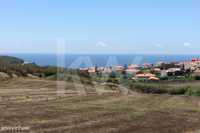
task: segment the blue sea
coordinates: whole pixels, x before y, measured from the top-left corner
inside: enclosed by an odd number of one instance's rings
[[[18,57],[25,60],[25,62],[34,63],[35,63],[42,66],[58,66],[74,68],[86,67],[97,66],[101,67],[102,66],[108,66],[121,65],[136,64],[140,65],[145,63],[154,64],[161,61],[168,62],[173,62],[191,60],[192,58],[196,58],[200,57],[200,55],[154,55],[134,54],[71,54],[65,55],[47,54],[10,54],[8,55]]]

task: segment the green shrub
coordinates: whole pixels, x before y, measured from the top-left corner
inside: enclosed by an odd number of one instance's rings
[[[160,80],[166,80],[170,79],[166,76],[167,77],[160,77]]]
[[[159,94],[164,94],[179,95],[183,95],[188,91],[189,87],[180,87],[176,86],[178,87],[173,86],[173,87],[171,86],[160,84],[153,83],[155,84],[147,83],[133,83],[129,85],[130,89],[138,92],[144,93]]]
[[[197,75],[193,78],[195,78],[195,80],[200,80],[200,76]]]
[[[169,89],[168,92],[169,94],[174,95],[183,95],[188,91],[188,87],[175,87],[177,88]]]
[[[189,88],[185,94],[191,96],[200,96],[200,89],[198,88]]]

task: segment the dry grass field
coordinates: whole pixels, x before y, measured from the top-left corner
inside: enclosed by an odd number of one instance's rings
[[[0,127],[9,126],[21,126],[30,127],[30,131],[24,131],[22,132],[39,133],[200,133],[200,98],[198,97],[177,96],[163,95],[158,95],[131,93],[128,95],[121,94],[117,91],[104,90],[100,85],[99,88],[92,89],[92,88],[85,86],[87,91],[86,95],[78,95],[73,88],[73,84],[69,83],[66,84],[66,94],[62,97],[58,97],[56,91],[56,81],[51,81],[36,79],[28,79],[21,78],[0,82]],[[1,132],[14,132],[8,130],[6,131],[0,131]],[[98,91],[102,92],[101,95]]]

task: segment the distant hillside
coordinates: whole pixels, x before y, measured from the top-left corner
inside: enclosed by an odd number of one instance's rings
[[[0,64],[22,64],[25,62],[23,60],[15,57],[7,56],[0,56]]]
[[[25,76],[29,76],[34,77],[32,76],[40,77],[44,77],[44,78],[49,76],[56,75],[57,69],[57,67],[52,67],[48,66],[44,67],[38,65],[34,63],[26,63],[25,65],[24,60],[23,60],[19,58],[10,56],[0,56],[0,77],[8,77]],[[7,75],[9,76],[4,76]]]
[[[0,82],[2,78],[3,79],[6,79],[16,77],[33,77],[50,79],[54,80],[58,78],[62,80],[63,79],[67,78],[66,75],[72,75],[77,72],[76,71],[76,70],[69,69],[65,68],[61,68],[52,66],[40,66],[34,63],[23,63],[25,62],[21,59],[15,57],[7,56],[0,56]],[[60,72],[64,72],[64,74],[57,74],[58,68]]]

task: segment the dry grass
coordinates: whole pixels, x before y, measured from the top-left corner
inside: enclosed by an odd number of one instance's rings
[[[83,96],[77,94],[73,89],[73,84],[67,82],[67,88],[66,86],[67,94],[63,97],[58,97],[56,94],[56,82],[37,79],[14,79],[16,80],[5,81],[0,83],[0,126],[16,126],[18,125],[31,127],[31,133],[87,133],[181,133],[198,132],[200,129],[200,98],[195,97],[160,95],[149,95],[133,93],[126,96],[114,91],[113,92],[109,91],[107,92],[100,87],[93,89],[87,86],[86,90],[92,91]],[[101,96],[97,94],[98,89],[102,92]]]

